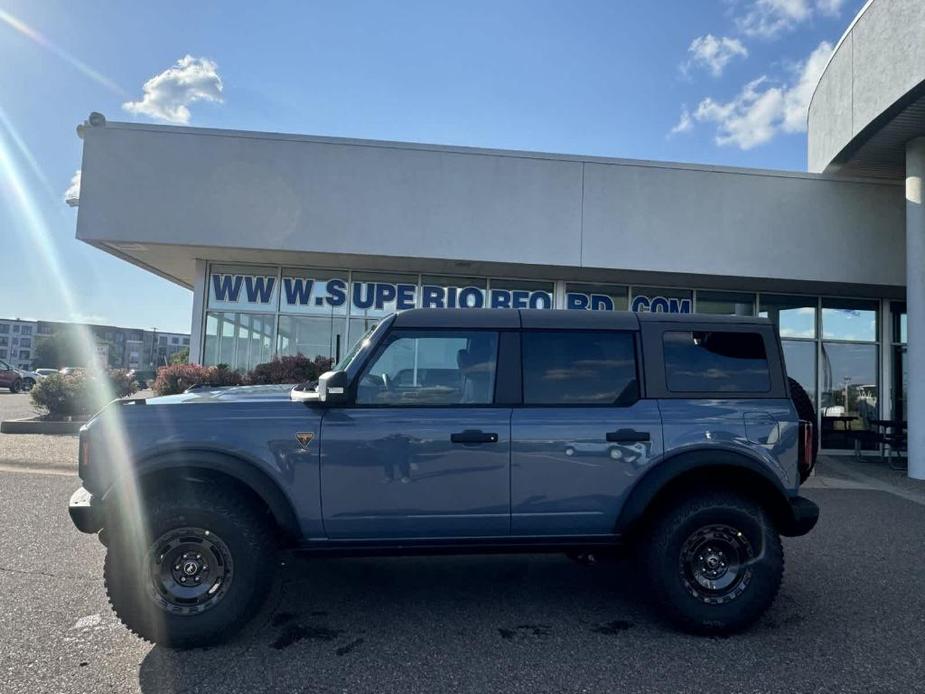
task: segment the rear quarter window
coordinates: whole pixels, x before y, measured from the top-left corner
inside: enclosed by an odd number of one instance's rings
[[[663,348],[666,385],[669,391],[675,393],[765,393],[771,390],[771,380],[767,354],[761,333],[740,331],[666,331],[663,335]]]

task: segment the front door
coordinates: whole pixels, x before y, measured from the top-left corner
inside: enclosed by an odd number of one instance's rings
[[[358,539],[503,537],[510,533],[510,408],[493,406],[499,335],[494,331],[395,330],[386,338],[360,376],[354,406],[330,409],[323,418],[321,437],[321,482],[324,525],[328,537]]]
[[[615,331],[524,331],[523,336],[523,406],[514,409],[512,417],[512,535],[595,535],[612,533],[627,489],[662,452],[662,425],[657,401],[640,399],[634,333]]]

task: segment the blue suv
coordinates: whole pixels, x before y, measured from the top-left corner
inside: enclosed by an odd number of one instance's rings
[[[145,639],[177,647],[211,644],[232,635],[263,603],[281,550],[320,554],[491,552],[561,552],[583,558],[628,549],[644,558],[655,604],[686,631],[723,634],[747,627],[767,609],[779,589],[784,568],[780,535],[805,535],[816,523],[819,508],[798,493],[815,460],[814,411],[805,393],[786,374],[778,335],[770,322],[761,318],[541,310],[416,309],[382,319],[315,387],[263,386],[192,390],[177,396],[115,402],[86,425],[80,435],[79,473],[84,485],[70,499],[70,515],[80,531],[98,534],[108,549],[103,573],[113,608],[126,626]]]

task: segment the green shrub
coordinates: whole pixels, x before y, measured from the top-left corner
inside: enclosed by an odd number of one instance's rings
[[[31,391],[32,402],[35,407],[46,412],[50,417],[57,417],[91,415],[101,409],[113,399],[130,395],[135,392],[135,384],[123,368],[95,374],[88,371],[79,371],[68,375],[52,374],[38,381]]]
[[[313,360],[301,354],[291,356],[276,357],[269,362],[257,365],[247,376],[247,382],[251,384],[296,384],[308,381],[316,381],[320,375],[331,368],[332,360],[326,357],[318,356]]]
[[[238,372],[230,369],[224,364],[208,367],[192,364],[176,364],[159,368],[152,388],[157,395],[168,395],[182,393],[191,386],[200,385],[216,387],[241,385],[244,381],[244,377]]]
[[[126,397],[136,392],[138,388],[138,380],[128,369],[111,369],[103,374],[103,378],[105,378],[114,396],[119,398]]]

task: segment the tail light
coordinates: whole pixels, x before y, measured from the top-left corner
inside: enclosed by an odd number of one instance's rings
[[[808,477],[812,470],[814,465],[813,449],[814,438],[814,428],[811,422],[804,420],[800,420],[798,437],[799,441],[798,452],[798,466],[801,482],[805,481]]]
[[[78,475],[82,480],[86,480],[87,467],[89,463],[90,447],[89,437],[84,430],[79,433],[78,471]]]

